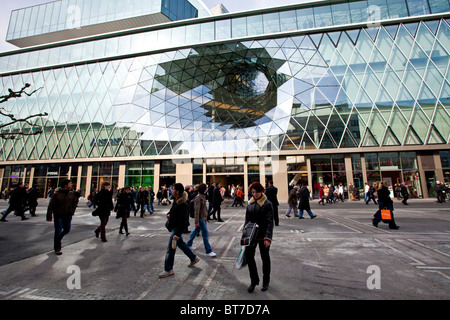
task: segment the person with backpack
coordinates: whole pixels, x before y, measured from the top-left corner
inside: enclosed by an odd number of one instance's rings
[[[216,254],[212,251],[211,246],[209,242],[209,233],[207,227],[207,209],[206,198],[205,193],[207,188],[205,183],[203,183],[198,186],[198,191],[196,195],[190,202],[190,216],[195,219],[195,229],[191,234],[190,238],[187,243],[190,249],[194,250],[197,249],[193,246],[193,242],[199,233],[201,230],[201,232],[206,253],[207,256],[212,257],[216,257]]]

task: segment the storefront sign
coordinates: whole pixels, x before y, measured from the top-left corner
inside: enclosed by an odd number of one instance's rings
[[[122,138],[101,139],[96,139],[94,138],[91,143],[90,146],[92,146],[95,144],[97,144],[99,146],[105,146],[109,143],[111,145],[118,145],[122,142]]]

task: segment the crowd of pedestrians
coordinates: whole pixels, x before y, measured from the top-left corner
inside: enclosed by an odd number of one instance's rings
[[[110,217],[113,211],[120,220],[119,234],[130,235],[127,221],[132,211],[136,217],[138,211],[143,219],[146,211],[153,215],[155,196],[160,206],[171,205],[167,217],[166,227],[170,233],[164,263],[164,270],[158,277],[164,278],[174,275],[173,269],[176,249],[180,248],[190,261],[188,267],[194,267],[200,260],[195,251],[194,241],[201,234],[206,256],[213,258],[216,257],[209,240],[208,221],[225,222],[221,218],[221,208],[227,195],[233,199],[231,207],[243,207],[246,203],[245,224],[252,222],[259,225],[255,241],[248,246],[245,252],[245,257],[249,268],[250,282],[247,292],[252,292],[259,283],[259,278],[255,260],[256,247],[259,247],[263,268],[262,292],[268,290],[270,279],[271,262],[269,253],[273,235],[273,227],[279,225],[278,208],[278,190],[270,180],[266,189],[257,182],[250,184],[248,202],[244,201],[245,197],[242,186],[229,186],[227,191],[218,181],[208,186],[203,183],[193,186],[177,183],[168,187],[162,186],[155,195],[151,187],[140,188],[126,187],[112,192],[110,182],[103,182],[99,190],[93,189],[89,197],[88,205],[93,208],[92,216],[99,216],[99,224],[94,231],[96,237],[107,243],[106,228]],[[47,209],[46,220],[54,223],[54,250],[56,255],[62,255],[62,240],[70,232],[72,219],[79,202],[80,191],[73,191],[72,181],[66,179],[61,182],[59,187],[48,194],[50,199]],[[397,196],[406,206],[409,195],[406,186],[402,184],[389,188],[388,183],[379,181],[372,186],[366,184],[364,191],[364,200],[367,205],[370,201],[379,206],[371,222],[376,228],[382,220],[381,210],[390,210],[391,218],[388,222],[390,229],[399,229],[394,218],[394,204],[392,199]],[[36,216],[37,197],[38,191],[20,182],[8,195],[9,207],[3,211],[0,221],[7,222],[6,217],[12,212],[26,221],[25,212],[29,211],[31,216]],[[289,192],[288,208],[285,214],[289,218],[292,211],[297,218],[302,219],[305,210],[311,219],[318,217],[312,212],[310,204],[311,193],[307,183],[299,183]],[[319,194],[320,198],[319,205],[330,204],[345,200],[343,186],[322,185]],[[438,202],[445,202],[449,192],[449,187],[439,181],[435,187]],[[189,231],[190,219],[194,219],[193,230]],[[182,236],[190,232],[188,242],[184,241]],[[357,196],[352,189],[353,199]]]

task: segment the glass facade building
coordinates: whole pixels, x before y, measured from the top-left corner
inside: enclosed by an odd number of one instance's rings
[[[26,136],[13,140],[1,139],[0,168],[3,189],[18,179],[40,184],[43,193],[57,179],[68,176],[76,180],[78,187],[87,192],[104,178],[118,185],[151,185],[156,188],[176,181],[186,184],[216,181],[247,186],[253,180],[273,180],[280,191],[280,199],[287,198],[288,186],[306,180],[316,195],[322,183],[354,185],[361,190],[365,184],[380,180],[393,184],[405,182],[415,198],[432,196],[435,180],[448,180],[448,153],[450,149],[450,94],[449,71],[450,33],[450,6],[447,0],[411,0],[321,1],[208,17],[201,1],[161,0],[154,6],[173,22],[117,30],[109,24],[110,32],[80,37],[69,36],[63,41],[27,46],[48,31],[43,26],[57,20],[45,19],[49,6],[74,6],[81,11],[81,27],[67,30],[67,24],[60,31],[80,32],[99,23],[102,13],[95,10],[94,2],[106,2],[106,14],[102,24],[114,23],[124,18],[121,1],[89,1],[90,7],[86,10],[86,1],[63,0],[12,12],[8,40],[24,38],[24,48],[0,54],[0,78],[3,95],[10,88],[19,90],[26,82],[39,91],[33,95],[7,101],[3,107],[20,117],[46,111],[50,116],[34,120],[44,133],[34,136]],[[127,19],[137,19],[149,9],[138,1],[128,1],[133,9]],[[5,129],[7,133],[29,132],[35,129],[24,123]],[[23,20],[27,11],[38,14],[31,24]],[[58,170],[49,168],[57,162]]]

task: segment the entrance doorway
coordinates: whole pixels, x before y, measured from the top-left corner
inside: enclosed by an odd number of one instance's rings
[[[236,188],[238,185],[243,186],[244,186],[244,175],[211,175],[207,176],[207,184],[209,185],[213,182],[220,182],[220,183],[226,190],[225,197],[230,197],[231,187],[233,184]]]
[[[160,178],[160,182],[159,186],[161,187],[165,185],[168,188],[176,183],[176,177],[174,176],[161,176]]]
[[[47,197],[48,192],[52,187],[54,191],[58,186],[58,178],[47,178],[47,181],[44,195]]]
[[[435,171],[425,171],[425,175],[428,193],[428,196],[431,198],[436,197],[436,192],[434,188],[436,184],[436,175]]]

